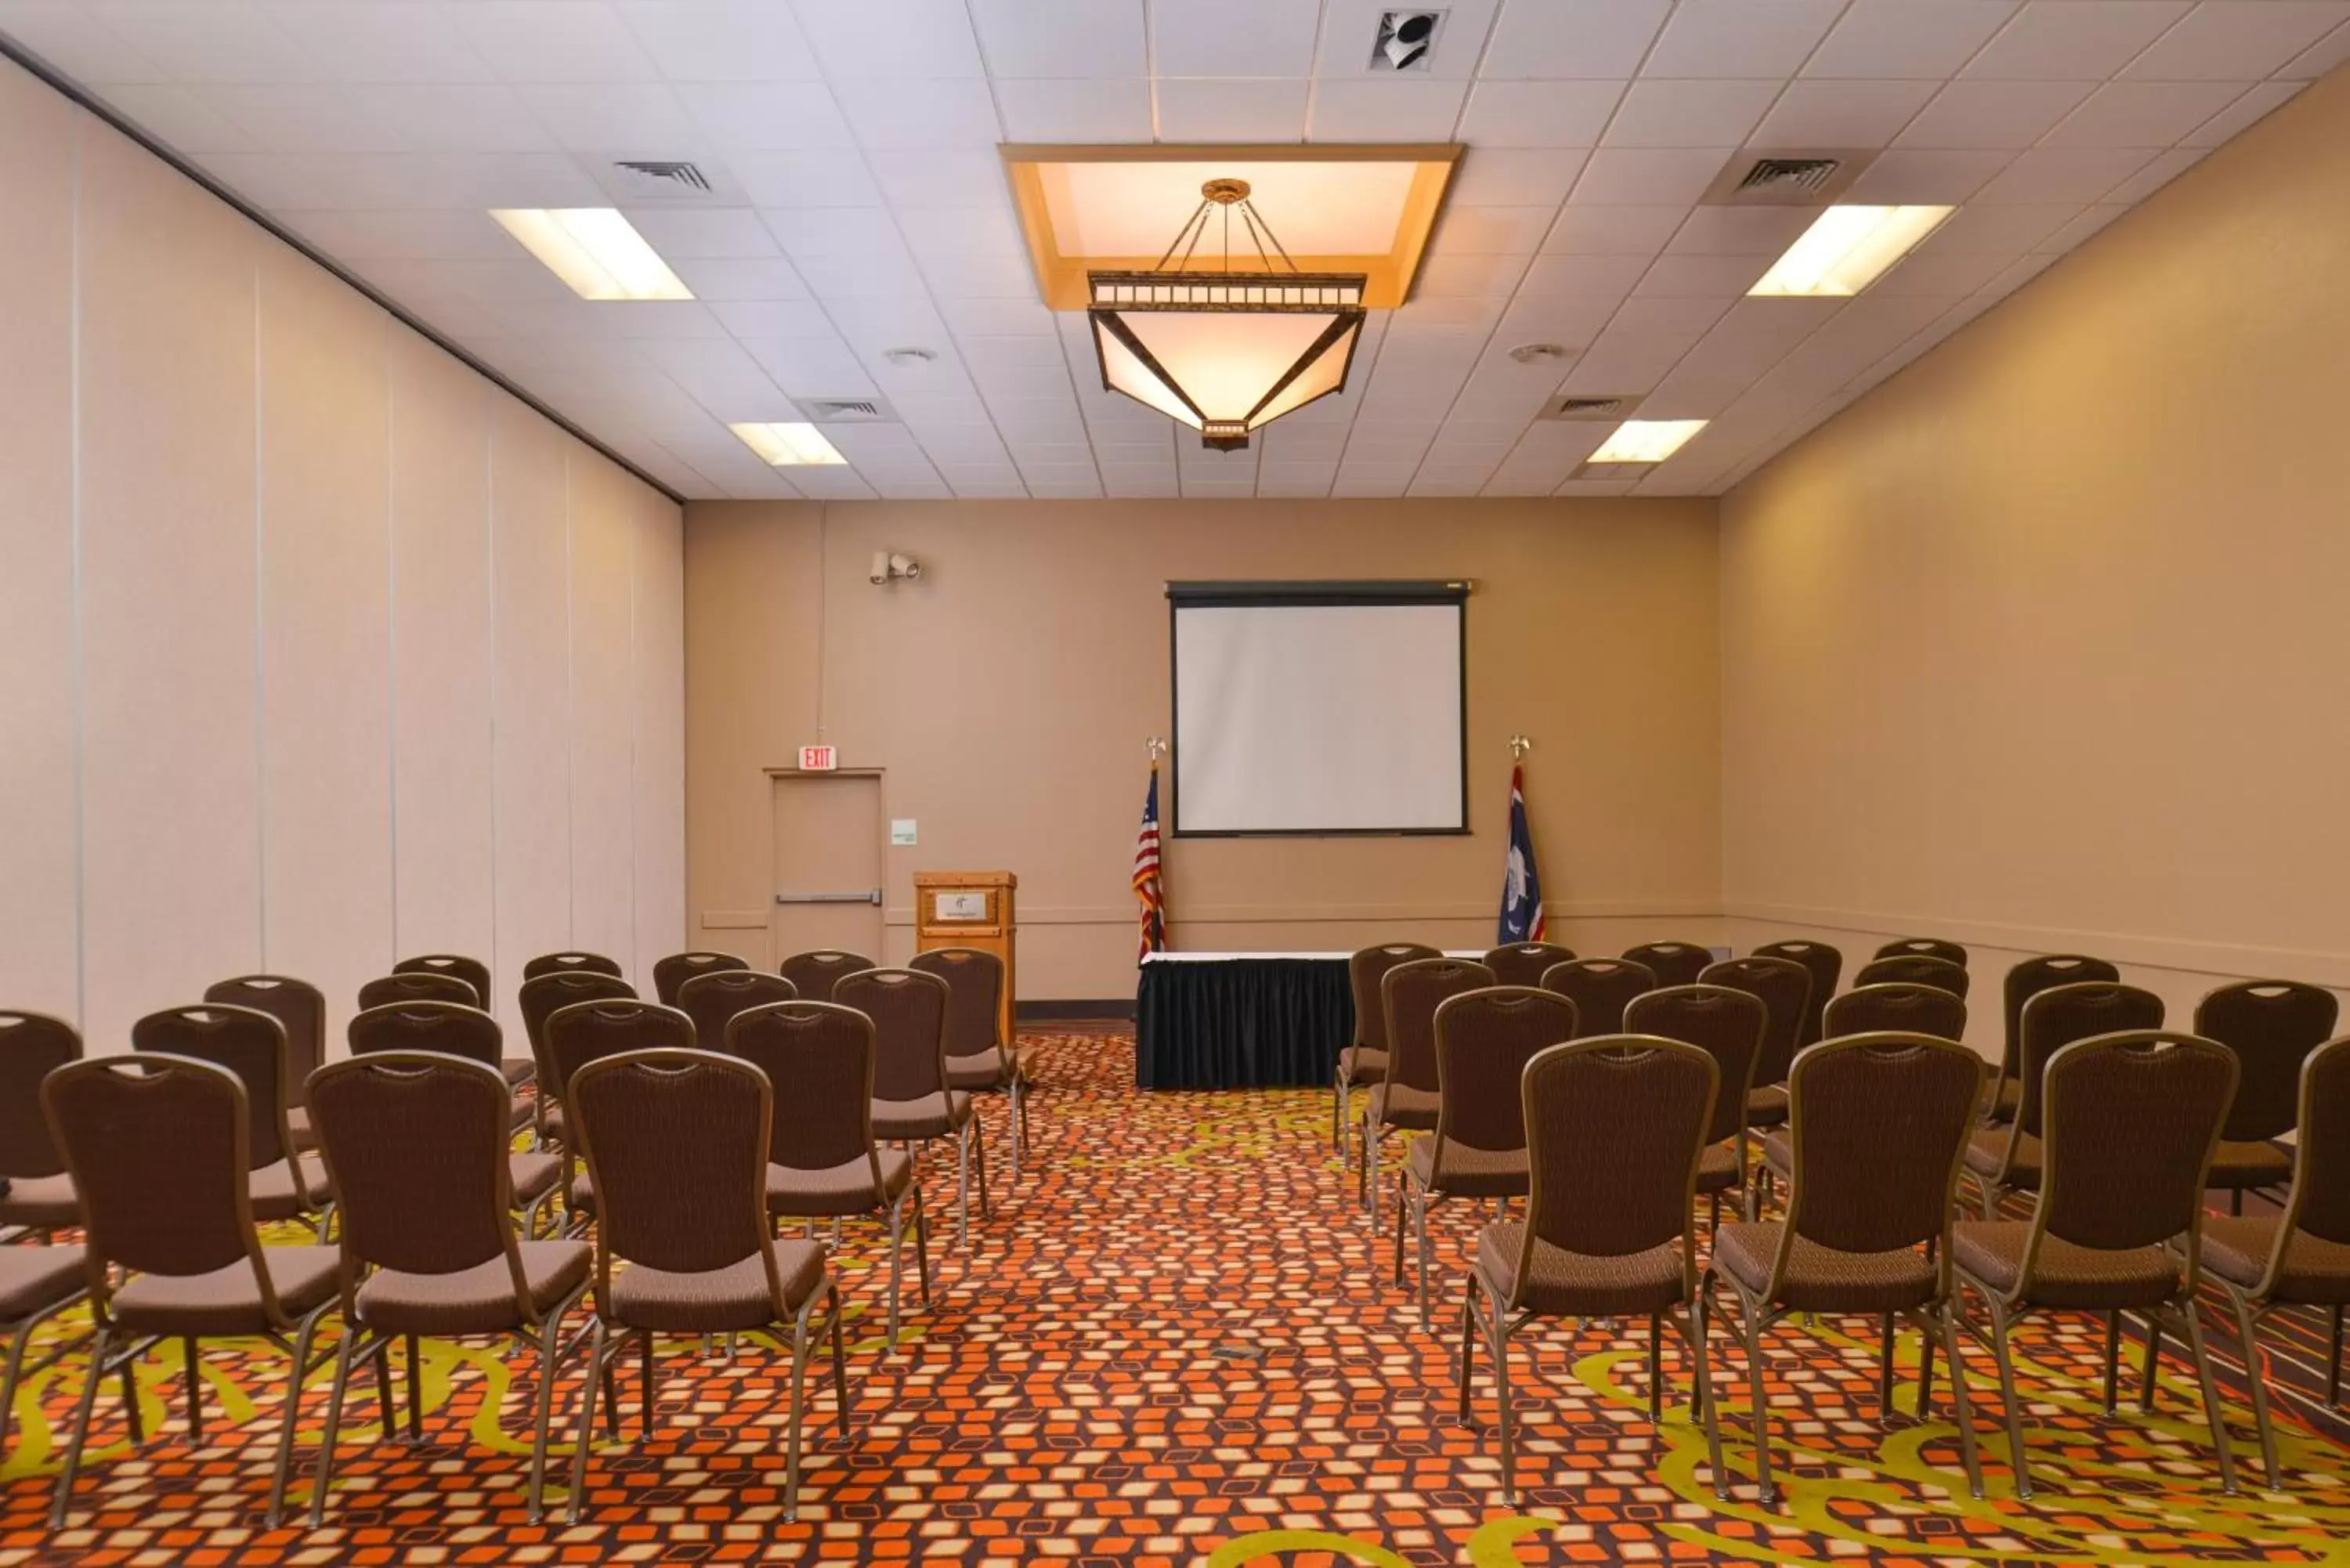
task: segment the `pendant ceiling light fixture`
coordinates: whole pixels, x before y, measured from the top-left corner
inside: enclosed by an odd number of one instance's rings
[[[1365,317],[1365,274],[1300,273],[1252,202],[1246,181],[1217,178],[1201,185],[1201,202],[1152,270],[1089,272],[1089,315],[1105,388],[1124,394],[1199,431],[1207,449],[1244,450],[1252,433],[1274,420],[1344,389]],[[1221,220],[1224,258],[1221,270],[1192,270],[1192,256],[1211,223]],[[1256,267],[1236,273],[1232,266],[1231,227],[1235,210],[1258,254]]]

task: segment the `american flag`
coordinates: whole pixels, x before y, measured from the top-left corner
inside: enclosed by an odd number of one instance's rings
[[[1134,853],[1132,885],[1139,904],[1139,936],[1138,961],[1150,953],[1166,950],[1166,920],[1160,877],[1160,845],[1159,803],[1159,770],[1153,766]]]

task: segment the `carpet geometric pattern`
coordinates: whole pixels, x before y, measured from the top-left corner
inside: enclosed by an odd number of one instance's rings
[[[1782,1505],[1755,1504],[1743,1355],[1716,1333],[1734,1501],[1714,1501],[1701,1433],[1688,1423],[1688,1366],[1668,1338],[1669,1418],[1648,1423],[1641,1341],[1591,1326],[1536,1325],[1515,1341],[1522,1506],[1500,1503],[1484,1356],[1477,1390],[1483,1434],[1454,1424],[1451,1367],[1468,1206],[1437,1210],[1440,1307],[1433,1334],[1387,1272],[1329,1144],[1326,1091],[1145,1096],[1134,1089],[1130,1036],[1074,1033],[1031,1036],[1039,1053],[1031,1153],[1019,1182],[1009,1179],[1001,1100],[985,1104],[996,1206],[963,1258],[951,1250],[951,1167],[928,1166],[937,1294],[893,1357],[881,1343],[879,1232],[851,1224],[837,1264],[852,1316],[852,1432],[842,1441],[829,1391],[814,1393],[799,1520],[781,1517],[787,1356],[746,1338],[731,1362],[687,1339],[664,1343],[653,1438],[639,1436],[634,1377],[622,1382],[625,1442],[598,1438],[585,1519],[561,1523],[579,1380],[576,1358],[561,1369],[547,1523],[527,1525],[520,1491],[536,1359],[515,1344],[427,1342],[423,1445],[380,1442],[370,1378],[354,1383],[327,1530],[302,1531],[328,1374],[307,1394],[286,1529],[261,1530],[285,1361],[264,1343],[217,1345],[206,1354],[204,1444],[188,1445],[176,1346],[140,1367],[148,1442],[131,1452],[116,1389],[104,1390],[70,1529],[44,1531],[59,1435],[87,1366],[78,1351],[22,1390],[0,1480],[0,1563],[211,1564],[765,1562],[1113,1564],[1642,1563],[2350,1563],[2350,1436],[2317,1398],[2292,1392],[2275,1401],[2286,1493],[2263,1492],[2238,1367],[2224,1375],[2244,1495],[2223,1496],[2191,1386],[2171,1367],[2156,1414],[2099,1409],[2100,1328],[2086,1320],[2028,1324],[2018,1336],[2037,1499],[2013,1498],[1990,1357],[1969,1352],[1989,1497],[1967,1498],[1944,1387],[1930,1420],[1877,1421],[1874,1324],[1830,1321],[1774,1334],[1768,1364]],[[2324,1325],[2283,1315],[2271,1325],[2279,1377],[2322,1391]],[[1898,1350],[1914,1400],[1915,1337]]]

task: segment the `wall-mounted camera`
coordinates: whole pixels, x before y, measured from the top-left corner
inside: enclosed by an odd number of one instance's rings
[[[922,566],[915,557],[900,553],[877,551],[872,555],[868,580],[876,586],[886,586],[897,581],[917,581],[922,575]]]

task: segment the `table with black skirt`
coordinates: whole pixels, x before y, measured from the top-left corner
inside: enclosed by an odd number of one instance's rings
[[[1221,1089],[1259,1087],[1326,1087],[1332,1080],[1338,1054],[1354,1040],[1354,1012],[1347,953],[1152,953],[1141,964],[1137,996],[1137,1085],[1144,1089]]]

